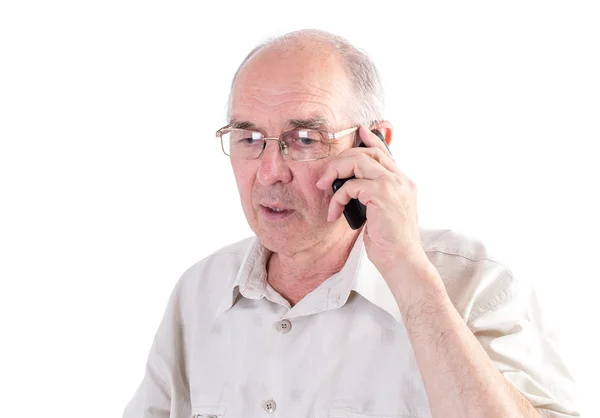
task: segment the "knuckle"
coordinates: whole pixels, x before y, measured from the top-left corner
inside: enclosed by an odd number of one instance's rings
[[[376,148],[372,147],[374,148],[369,148],[369,153],[370,157],[374,159],[379,162],[381,162],[384,156],[384,155],[383,151],[379,148]]]
[[[367,162],[367,161],[372,158],[367,154],[369,153],[360,152],[362,153],[358,154],[358,159],[363,162]]]
[[[380,187],[381,187],[383,192],[387,195],[391,195],[395,192],[397,193],[398,188],[396,183],[393,181],[385,181],[387,182],[382,182]]]

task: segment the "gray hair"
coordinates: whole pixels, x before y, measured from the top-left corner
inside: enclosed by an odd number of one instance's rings
[[[348,117],[355,123],[369,126],[384,119],[383,115],[384,109],[384,95],[379,73],[375,65],[365,52],[356,48],[344,38],[325,31],[313,29],[304,29],[285,34],[277,37],[270,38],[252,49],[242,62],[235,73],[231,84],[227,109],[227,119],[231,120],[233,90],[238,74],[244,65],[257,51],[266,46],[279,42],[286,44],[289,39],[307,39],[327,44],[332,47],[333,53],[338,55],[344,64],[352,85],[354,97],[356,97],[355,104],[348,111]]]

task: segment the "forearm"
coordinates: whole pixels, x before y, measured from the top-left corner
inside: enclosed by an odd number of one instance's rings
[[[526,417],[541,417],[529,402],[502,376],[454,307],[447,294],[440,278],[434,267],[425,263],[419,263],[419,267],[402,267],[394,272],[388,283],[399,305],[416,358],[428,397],[433,417],[483,417],[487,418]]]

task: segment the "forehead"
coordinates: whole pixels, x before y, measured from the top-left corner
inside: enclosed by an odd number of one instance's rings
[[[306,48],[287,51],[273,49],[264,51],[260,50],[246,63],[239,73],[234,86],[231,107],[233,120],[253,123],[255,128],[276,129],[294,127],[294,121],[320,121],[332,128],[345,122],[346,106],[350,90],[350,83],[340,59],[319,48]]]

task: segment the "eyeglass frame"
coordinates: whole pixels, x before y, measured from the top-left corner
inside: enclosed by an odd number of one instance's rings
[[[285,158],[291,161],[300,161],[298,162],[314,161],[329,157],[331,152],[331,145],[335,139],[337,140],[356,131],[360,128],[357,126],[333,133],[324,130],[305,128],[298,128],[281,133],[279,137],[263,137],[262,140],[264,141],[262,149],[258,156],[254,158],[248,158],[244,160],[255,160],[260,158],[263,154],[266,147],[266,140],[276,140],[279,144],[280,151],[281,151]],[[327,134],[328,136],[328,152],[326,156],[305,160],[292,160],[287,153],[287,145],[282,141],[283,136],[289,133],[301,129],[315,131]],[[217,130],[216,135],[220,140],[223,153],[227,156],[232,157],[225,152],[222,136],[224,130],[235,131],[242,131],[259,132],[255,130],[239,128],[230,128],[229,124]]]

